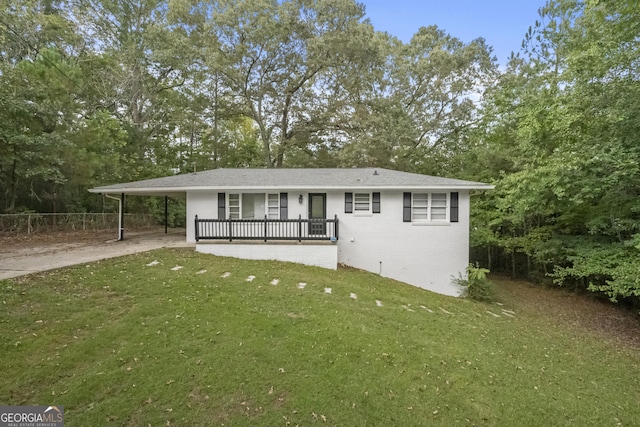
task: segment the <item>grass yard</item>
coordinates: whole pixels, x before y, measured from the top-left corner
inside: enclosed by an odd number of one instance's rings
[[[441,296],[367,273],[346,269],[335,272],[292,264],[218,258],[185,250],[161,250],[0,282],[0,405],[62,405],[67,426],[338,425],[342,426],[435,425],[525,425],[628,426],[640,424],[640,350],[598,330],[553,314],[543,298],[538,305],[535,295],[553,291],[530,291],[523,300],[515,285],[505,281],[499,285],[503,306]]]

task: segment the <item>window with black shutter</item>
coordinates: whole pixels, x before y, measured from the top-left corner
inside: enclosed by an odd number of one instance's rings
[[[379,213],[381,212],[381,208],[380,193],[378,192],[373,192],[372,195],[372,211],[375,215],[375,213]]]
[[[280,193],[280,219],[288,219],[288,193]]]
[[[353,193],[349,192],[345,192],[345,213],[352,213],[353,211]]]
[[[225,193],[218,193],[218,219],[225,219],[226,215],[226,206],[225,201],[226,203],[226,197]]]
[[[451,192],[450,195],[450,222],[459,222],[459,193],[457,192]]]
[[[409,192],[404,192],[403,195],[403,222],[411,222],[411,193]]]

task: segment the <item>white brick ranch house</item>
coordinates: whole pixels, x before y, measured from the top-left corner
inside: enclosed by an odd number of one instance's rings
[[[402,172],[379,168],[341,169],[220,169],[93,188],[91,192],[112,195],[158,195],[186,197],[187,241],[195,243],[198,251],[217,255],[251,259],[272,259],[296,262],[333,269],[342,264],[362,269],[446,295],[460,295],[460,290],[451,279],[464,274],[469,261],[469,229],[470,191],[492,189],[489,184]]]

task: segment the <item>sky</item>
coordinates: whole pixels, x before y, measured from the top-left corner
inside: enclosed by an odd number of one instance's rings
[[[366,6],[366,15],[376,30],[387,32],[407,43],[420,27],[434,25],[467,43],[479,37],[484,38],[488,45],[492,46],[499,64],[505,65],[511,52],[519,52],[523,38],[529,27],[534,25],[539,16],[537,10],[546,4],[546,0],[356,0]]]

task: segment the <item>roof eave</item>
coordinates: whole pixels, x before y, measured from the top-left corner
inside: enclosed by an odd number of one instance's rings
[[[160,189],[148,188],[124,188],[120,189],[100,188],[94,188],[87,190],[91,193],[98,194],[103,194],[118,195],[122,194],[129,195],[154,196],[184,197],[186,193],[184,190],[173,188]]]
[[[362,185],[338,186],[202,186],[180,187],[125,187],[119,188],[99,187],[88,190],[92,193],[111,194],[126,194],[135,195],[177,193],[181,193],[200,191],[219,191],[248,190],[252,191],[269,190],[281,190],[285,189],[299,191],[312,190],[316,191],[321,190],[352,190],[357,189],[370,190],[374,189],[385,190],[493,190],[495,186],[486,184],[478,185],[459,185],[446,184],[442,185],[405,185],[383,186]]]

